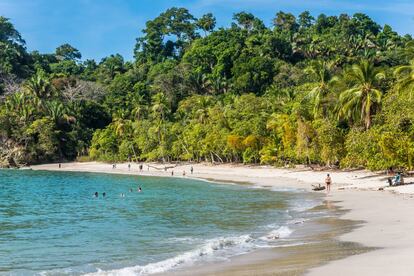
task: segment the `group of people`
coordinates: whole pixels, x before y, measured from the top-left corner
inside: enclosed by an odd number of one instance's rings
[[[142,188],[140,186],[137,188],[137,192],[141,193],[142,192]],[[97,192],[95,192],[94,195],[95,198],[98,198],[99,197],[99,193]],[[106,197],[106,193],[104,191],[102,194],[102,197]],[[121,197],[125,197],[125,193],[121,193],[120,196]],[[133,192],[133,189],[130,189],[129,192]]]
[[[99,197],[99,193],[97,192],[95,192],[94,195],[94,197],[97,197],[95,198]],[[104,191],[102,194],[102,197],[106,197],[106,193]]]
[[[143,164],[139,164],[139,171],[142,172],[143,170]],[[115,163],[112,164],[112,169],[116,169],[117,168],[117,164]],[[190,173],[192,174],[194,173],[194,169],[192,165],[190,168]],[[130,172],[131,168],[131,163],[128,163],[128,169]],[[187,171],[183,170],[182,176],[186,176],[186,172]],[[171,176],[174,176],[174,172],[175,171],[171,170]],[[164,171],[167,171],[167,167],[164,167]],[[149,165],[147,165],[148,169],[149,172]],[[60,165],[59,163],[59,167],[60,169]]]
[[[190,173],[193,174],[194,170],[193,166],[191,166],[190,169]],[[186,176],[186,171],[184,170],[183,169],[182,176]],[[171,172],[171,176],[174,176],[174,171],[172,170]]]
[[[389,186],[405,185],[404,184],[404,180],[403,175],[400,171],[395,174],[392,168],[390,168],[387,173],[389,173],[387,174],[394,177],[390,177],[387,179]],[[326,177],[325,179],[326,189],[328,193],[329,193],[331,189],[332,180],[329,173]]]

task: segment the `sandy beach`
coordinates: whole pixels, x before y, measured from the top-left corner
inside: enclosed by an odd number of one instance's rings
[[[340,241],[352,242],[378,249],[337,260],[307,270],[306,275],[412,275],[414,268],[414,263],[411,258],[414,254],[414,221],[411,217],[414,212],[414,185],[408,185],[396,187],[387,187],[386,175],[365,171],[314,171],[307,169],[278,169],[266,166],[219,165],[199,164],[192,165],[194,169],[194,174],[189,173],[191,165],[175,165],[145,164],[141,173],[137,164],[132,164],[130,170],[127,163],[118,164],[114,170],[111,164],[90,162],[86,163],[64,163],[60,169],[57,163],[29,167],[34,170],[52,170],[125,174],[155,176],[171,176],[171,171],[174,171],[174,177],[196,178],[229,183],[248,183],[265,187],[310,189],[311,184],[322,184],[327,173],[331,174],[333,182],[332,192],[325,196],[327,200],[335,202],[336,206],[348,210],[341,215],[341,219],[360,221],[364,221],[362,226],[339,236]],[[266,274],[273,275],[271,268],[265,273],[252,273],[256,275]],[[413,180],[406,178],[406,183]],[[165,166],[169,169],[165,172]]]

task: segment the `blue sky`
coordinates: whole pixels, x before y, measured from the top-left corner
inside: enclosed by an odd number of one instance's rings
[[[232,14],[243,10],[253,13],[269,25],[276,12],[280,10],[296,14],[308,9],[315,16],[322,13],[330,15],[336,15],[342,13],[352,14],[356,12],[364,12],[382,25],[386,23],[390,25],[401,34],[414,34],[414,1],[400,0],[359,0],[304,0],[300,1],[292,0],[0,0],[0,15],[10,18],[12,22],[21,33],[26,41],[28,50],[38,50],[43,53],[53,52],[56,47],[64,43],[68,43],[79,49],[83,55],[83,59],[92,58],[99,60],[108,55],[118,53],[124,56],[127,60],[132,59],[132,53],[136,38],[140,35],[146,21],[155,17],[166,9],[173,6],[186,7],[196,17],[211,11],[217,18],[218,26],[227,26],[231,23]]]

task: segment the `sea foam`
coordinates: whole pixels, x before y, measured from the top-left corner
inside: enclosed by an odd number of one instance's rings
[[[229,249],[233,249],[234,251],[245,252],[250,248],[254,248],[253,239],[248,235],[241,235],[243,236],[212,239],[207,241],[204,245],[194,250],[183,253],[171,258],[162,261],[141,266],[128,267],[116,270],[106,271],[98,270],[97,272],[85,274],[89,276],[100,276],[104,275],[107,276],[145,275],[165,272],[175,268],[193,264],[202,258],[212,256],[221,251]]]

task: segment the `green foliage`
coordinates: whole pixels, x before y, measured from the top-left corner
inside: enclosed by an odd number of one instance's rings
[[[305,11],[296,18],[293,14],[280,11],[276,13],[272,26],[267,26],[250,12],[235,13],[230,28],[215,28],[216,20],[211,12],[197,19],[187,9],[173,7],[147,23],[135,46],[135,60],[126,62],[120,54],[105,57],[99,62],[92,60],[81,61],[81,52],[68,44],[58,47],[54,54],[26,53],[24,40],[8,19],[0,16],[0,152],[9,163],[35,163],[62,160],[84,159],[109,161],[140,160],[169,161],[178,160],[218,162],[236,162],[285,166],[300,164],[383,169],[392,166],[407,169],[413,169],[414,144],[413,77],[414,42],[410,36],[401,36],[388,25],[380,26],[365,14],[330,16],[322,14],[316,17]]]

